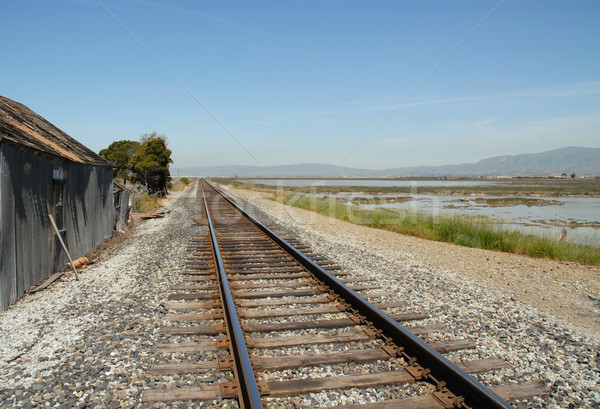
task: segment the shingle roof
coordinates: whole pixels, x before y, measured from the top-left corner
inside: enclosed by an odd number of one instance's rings
[[[63,158],[76,163],[98,166],[106,166],[113,167],[112,163],[103,158],[53,125],[42,117],[24,105],[0,95],[0,140],[16,145],[36,150],[44,153]]]

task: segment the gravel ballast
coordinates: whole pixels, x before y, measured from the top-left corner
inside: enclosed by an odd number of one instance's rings
[[[251,213],[269,221],[269,225],[289,236],[299,238],[317,252],[336,262],[353,275],[374,278],[384,289],[396,291],[396,299],[408,302],[407,311],[427,312],[450,329],[448,333],[429,336],[428,341],[447,339],[468,338],[476,340],[478,349],[446,354],[452,360],[499,357],[507,361],[511,368],[474,376],[488,386],[507,383],[543,380],[552,390],[551,395],[515,403],[518,408],[600,408],[600,320],[600,305],[593,300],[600,298],[600,272],[598,268],[462,247],[415,238],[355,225],[308,211],[283,205],[267,199],[260,193],[247,190],[230,190]]]
[[[152,385],[152,379],[146,375],[150,366],[161,358],[154,351],[154,345],[159,338],[158,329],[162,324],[161,304],[165,301],[170,286],[182,282],[177,272],[183,268],[189,239],[203,229],[195,224],[193,219],[197,206],[195,185],[175,195],[165,208],[169,212],[164,217],[141,222],[127,239],[102,257],[101,261],[83,270],[77,282],[71,274],[42,291],[25,296],[0,315],[0,331],[2,338],[0,349],[0,407],[121,408],[142,407],[140,396],[143,389]]]

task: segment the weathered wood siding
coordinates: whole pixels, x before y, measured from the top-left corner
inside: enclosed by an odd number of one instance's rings
[[[0,311],[4,310],[36,282],[65,267],[67,260],[53,232],[48,216],[53,210],[55,177],[64,177],[65,205],[65,241],[72,257],[77,258],[92,250],[102,241],[111,236],[113,223],[112,182],[112,169],[108,167],[79,165],[60,159],[53,159],[47,156],[37,155],[32,151],[17,149],[3,142],[0,146],[0,244]]]
[[[115,193],[114,195],[115,211],[115,219],[114,230],[117,231],[122,230],[126,230],[131,208],[129,205],[129,201],[131,197],[131,192],[127,190],[123,190]]]

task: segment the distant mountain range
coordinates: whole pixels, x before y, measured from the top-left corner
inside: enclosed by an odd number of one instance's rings
[[[600,175],[600,148],[566,147],[560,149],[534,154],[525,154],[509,156],[499,156],[485,159],[473,164],[463,164],[439,166],[426,166],[408,167],[377,170],[351,168],[333,165],[312,163],[274,166],[225,166],[191,167],[179,169],[181,175],[214,177],[219,176],[258,177],[419,177],[451,176],[457,177],[498,176],[533,176],[569,174],[575,173],[579,175]]]

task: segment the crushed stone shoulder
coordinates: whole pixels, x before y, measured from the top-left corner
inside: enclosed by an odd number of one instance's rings
[[[0,331],[2,338],[0,349],[0,407],[105,407],[126,408],[141,407],[139,396],[149,382],[145,375],[155,359],[154,347],[160,324],[160,306],[174,281],[180,280],[177,273],[184,264],[187,244],[192,234],[197,234],[201,227],[194,225],[193,215],[196,209],[196,190],[195,186],[176,194],[166,206],[170,212],[165,217],[146,221],[137,226],[131,236],[98,263],[90,266],[81,273],[79,282],[69,275],[42,291],[25,296],[0,315]]]

